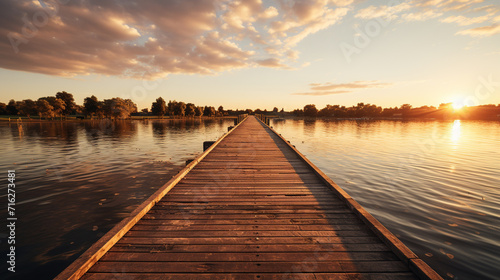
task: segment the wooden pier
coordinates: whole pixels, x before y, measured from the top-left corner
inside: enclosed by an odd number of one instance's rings
[[[347,194],[284,139],[258,119],[251,115],[226,134],[154,194],[128,217],[116,226],[55,279],[63,279],[326,279],[443,279],[413,253]]]

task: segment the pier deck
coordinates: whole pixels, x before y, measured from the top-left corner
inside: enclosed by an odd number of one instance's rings
[[[59,275],[57,279],[196,279],[440,279],[439,276],[342,190],[280,136],[256,118],[250,116],[188,166],[148,200]]]

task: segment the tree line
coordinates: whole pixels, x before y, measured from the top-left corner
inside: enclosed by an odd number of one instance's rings
[[[20,101],[10,100],[8,104],[2,103],[0,101],[0,115],[21,115],[29,117],[38,115],[41,118],[48,118],[53,119],[53,118],[66,116],[77,112],[80,108],[74,101],[73,95],[64,91],[56,93],[55,96],[42,97],[37,100],[27,99]]]
[[[30,117],[33,116],[39,116],[40,119],[44,118],[47,119],[62,118],[70,115],[83,114],[91,117],[108,118],[127,118],[133,113],[137,112],[137,105],[129,99],[115,98],[107,99],[100,101],[94,96],[85,98],[83,106],[77,105],[72,94],[65,91],[57,92],[55,96],[41,97],[36,100],[28,99],[20,101],[10,100],[8,104],[0,103],[0,115],[17,115]]]
[[[168,103],[161,97],[157,98],[151,105],[151,110],[145,108],[138,112],[136,103],[129,99],[115,98],[100,100],[94,95],[84,98],[82,106],[76,104],[73,95],[65,91],[57,92],[55,96],[42,97],[36,100],[28,99],[17,101],[12,99],[6,104],[0,102],[0,115],[23,116],[30,118],[36,116],[47,119],[63,118],[69,115],[84,115],[89,118],[112,118],[119,119],[128,118],[132,115],[148,116],[153,115],[160,117],[166,116],[177,117],[193,117],[198,116],[219,117],[229,115],[236,115],[246,113],[253,113],[254,111],[250,109],[242,110],[224,110],[223,105],[216,108],[212,106],[197,106],[192,103],[188,103],[169,100]],[[256,109],[257,114],[263,111]]]
[[[178,116],[182,117],[187,116],[191,117],[198,116],[198,117],[205,116],[213,117],[218,116],[224,116],[225,112],[223,106],[219,106],[217,110],[212,106],[196,106],[195,104],[191,103],[178,102],[174,100],[167,103],[162,97],[158,97],[156,101],[152,103],[151,110],[151,114],[160,117],[167,116]]]
[[[373,104],[358,103],[357,105],[349,107],[337,105],[327,105],[323,108],[318,110],[314,104],[305,105],[303,109],[296,109],[292,111],[293,115],[299,117],[322,117],[345,118],[430,118],[445,119],[450,118],[473,119],[498,119],[500,116],[500,105],[483,105],[459,108],[454,108],[452,103],[441,103],[438,107],[430,106],[413,107],[409,104],[404,104],[398,107],[383,108]]]

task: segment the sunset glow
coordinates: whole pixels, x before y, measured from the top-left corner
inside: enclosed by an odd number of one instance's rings
[[[5,1],[0,4],[0,74],[2,78],[1,102],[6,103],[12,98],[19,100],[51,95],[63,90],[72,93],[79,104],[92,93],[100,99],[116,97],[131,98],[140,108],[150,108],[153,101],[160,96],[168,100],[181,100],[202,105],[220,105],[232,109],[258,108],[271,110],[275,106],[289,111],[311,103],[323,108],[327,103],[351,106],[361,102],[387,107],[405,104],[437,106],[449,100],[453,92],[468,92],[471,105],[500,104],[499,70],[500,52],[500,4],[495,0],[371,1],[336,0],[272,1],[253,0],[235,1],[196,0],[192,1],[51,1]]]
[[[459,102],[453,102],[452,105],[453,109],[457,111],[458,110],[460,110],[466,106],[463,103]]]

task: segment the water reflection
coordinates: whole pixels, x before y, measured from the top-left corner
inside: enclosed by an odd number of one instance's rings
[[[498,143],[500,136],[500,122],[461,121],[457,120],[452,123],[445,121],[329,121],[317,120],[317,130],[313,133],[304,128],[305,124],[301,119],[272,123],[280,133],[386,226],[417,254],[446,279],[496,279],[500,260],[500,188],[500,167]],[[309,122],[308,127],[314,126]]]
[[[452,129],[451,132],[451,140],[454,145],[455,143],[454,148],[456,149],[458,145],[457,145],[461,135],[461,121],[459,120],[455,120],[453,123]]]
[[[207,121],[199,120],[152,121],[121,121],[99,120],[80,122],[55,122],[12,124],[0,124],[0,140],[3,146],[0,167],[3,171],[15,169],[18,181],[16,214],[21,222],[17,228],[18,248],[18,263],[22,265],[22,270],[15,275],[7,273],[6,264],[0,264],[0,279],[50,279],[54,277],[140,203],[171,178],[184,164],[186,159],[202,152],[202,141],[220,137],[234,121],[221,119]],[[6,220],[6,204],[0,204],[0,219]],[[0,194],[0,199],[6,199],[6,194]],[[5,236],[5,228],[0,233]]]
[[[102,138],[106,138],[108,137],[116,139],[125,139],[133,137],[137,134],[137,128],[139,121],[121,120],[109,120],[107,119],[103,120],[94,120],[82,123],[88,140],[91,143]]]

